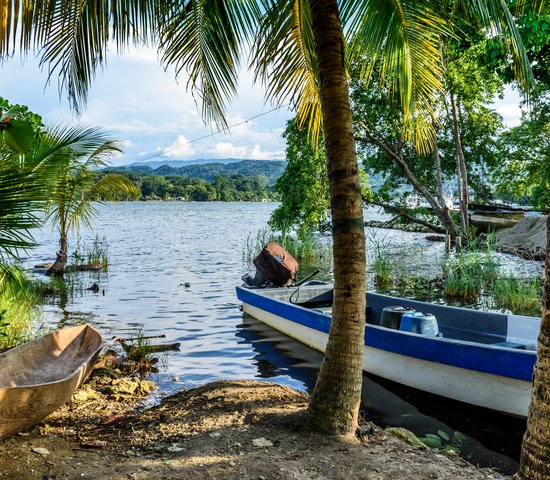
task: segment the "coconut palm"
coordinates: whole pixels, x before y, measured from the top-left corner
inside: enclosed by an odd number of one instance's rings
[[[540,334],[538,338],[537,355],[537,361],[535,365],[531,401],[528,414],[527,429],[523,439],[520,463],[520,469],[517,477],[521,479],[538,480],[547,480],[550,476],[550,403],[549,399],[550,381],[550,215],[547,215],[547,246],[545,268],[545,281],[543,297],[543,310]]]
[[[417,135],[419,145],[429,148],[431,127],[430,105],[440,87],[438,35],[445,32],[445,22],[428,0],[340,0],[241,0],[103,1],[77,2],[13,0],[4,2],[4,23],[0,25],[0,54],[8,54],[20,41],[25,49],[41,46],[42,61],[61,74],[61,87],[66,90],[77,108],[84,102],[95,68],[105,60],[110,40],[114,40],[119,48],[141,40],[158,41],[164,64],[175,68],[176,74],[187,71],[191,88],[201,97],[204,118],[224,124],[225,101],[236,92],[238,69],[244,46],[255,36],[252,59],[258,78],[267,84],[268,97],[278,102],[289,100],[294,106],[302,122],[308,124],[314,136],[322,127],[326,147],[333,227],[334,273],[335,280],[333,318],[325,359],[309,407],[310,416],[323,431],[348,434],[355,431],[359,403],[365,315],[365,246],[361,194],[348,95],[345,49],[340,12],[352,45],[348,53],[363,64],[362,72],[368,77],[373,59],[383,59],[384,71],[400,94],[410,131]],[[494,33],[503,25],[513,28],[509,37],[512,53],[528,71],[527,63],[511,18],[502,2],[496,0],[472,1],[464,2],[471,7],[471,15],[483,20]]]
[[[64,148],[49,157],[49,162],[57,166],[57,172],[52,183],[52,190],[46,206],[46,218],[52,225],[58,227],[60,236],[59,249],[55,262],[47,271],[47,275],[63,276],[68,255],[68,238],[70,231],[78,232],[81,225],[90,226],[97,212],[92,200],[114,200],[126,197],[138,196],[139,192],[138,188],[126,178],[117,174],[108,174],[98,179],[97,169],[106,165],[106,160],[120,149],[115,141],[108,139],[104,133],[97,129],[82,127],[58,128],[49,134],[55,138],[64,139],[66,144]]]

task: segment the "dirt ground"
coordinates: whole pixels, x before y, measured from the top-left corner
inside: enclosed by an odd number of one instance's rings
[[[246,381],[220,381],[182,392],[163,401],[161,405],[139,413],[132,412],[141,394],[145,395],[151,385],[135,380],[134,385],[101,380],[99,384],[79,390],[72,401],[29,432],[12,437],[0,443],[0,478],[14,480],[107,479],[111,480],[134,479],[252,479],[256,480],[453,479],[500,479],[504,477],[492,471],[478,469],[458,457],[407,443],[390,433],[373,426],[364,440],[348,441],[316,434],[302,427],[298,420],[307,405],[307,396],[286,387],[271,383]]]

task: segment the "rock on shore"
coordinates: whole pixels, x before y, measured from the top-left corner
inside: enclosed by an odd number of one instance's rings
[[[505,252],[514,253],[524,257],[540,260],[544,259],[546,254],[547,232],[547,216],[528,216],[517,223],[511,228],[499,231],[495,234],[499,242],[499,250]]]

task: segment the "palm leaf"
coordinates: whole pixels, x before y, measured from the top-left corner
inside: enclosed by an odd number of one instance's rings
[[[348,61],[359,65],[359,77],[369,82],[375,71],[376,66],[380,81],[385,82],[392,93],[399,96],[404,113],[409,138],[415,137],[419,150],[424,151],[430,150],[434,137],[431,121],[438,96],[442,89],[442,64],[440,56],[439,41],[441,34],[450,33],[445,19],[431,7],[432,2],[424,1],[393,0],[389,1],[377,0],[358,1],[354,0],[342,0],[342,17],[346,25],[347,39],[349,44]]]
[[[142,43],[154,38],[156,22],[160,14],[162,1],[158,0],[92,0],[88,1],[24,0],[0,0],[0,6],[3,17],[0,23],[0,56],[4,57],[13,53],[16,47],[24,51],[35,49],[40,51],[40,64],[48,66],[49,78],[58,74],[60,91],[66,91],[73,106],[77,111],[86,103],[88,90],[94,77],[97,68],[105,64],[110,43],[112,40],[120,51],[132,43]]]
[[[172,2],[166,7],[160,30],[160,49],[162,53],[162,61],[166,67],[173,66],[178,77],[184,70],[189,76],[187,86],[201,100],[203,117],[208,122],[214,122],[223,128],[227,127],[225,120],[225,102],[234,97],[237,87],[237,80],[243,44],[247,41],[249,34],[253,30],[260,15],[257,2],[249,0],[230,0],[222,1],[189,0]]]
[[[297,113],[297,118],[300,126],[306,126],[312,138],[312,145],[317,145],[322,122],[317,77],[317,66],[311,22],[311,14],[308,1],[302,0],[287,1],[283,0],[266,0],[264,6],[266,11],[260,23],[260,28],[254,43],[252,58],[256,65],[256,79],[261,81],[266,88],[266,96],[275,100],[279,106],[290,101]]]

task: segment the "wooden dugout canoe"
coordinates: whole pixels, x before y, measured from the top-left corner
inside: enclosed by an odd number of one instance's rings
[[[94,328],[87,324],[79,326],[64,328],[14,348],[0,355],[0,441],[39,422],[66,402],[89,375],[103,346],[103,338]]]

